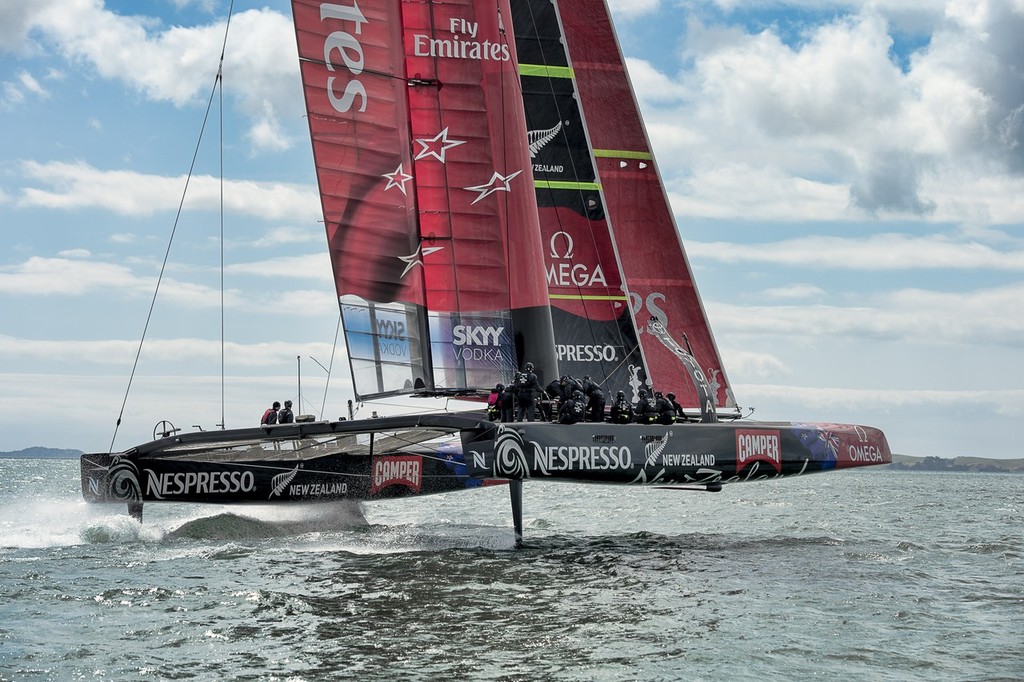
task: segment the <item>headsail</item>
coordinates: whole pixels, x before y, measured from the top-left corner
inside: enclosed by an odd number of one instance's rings
[[[675,353],[646,331],[648,320],[657,317],[676,341],[685,335],[692,352],[713,389],[717,407],[735,407],[735,402],[660,180],[605,3],[597,0],[513,0],[523,79],[543,79],[536,93],[527,93],[527,118],[545,117],[544,109],[557,109],[564,130],[583,140],[583,130],[568,132],[574,122],[572,92],[577,96],[589,147],[586,156],[567,141],[562,159],[549,155],[559,148],[552,140],[534,160],[538,183],[538,201],[543,208],[546,200],[558,206],[567,189],[575,190],[579,197],[574,206],[597,244],[610,233],[624,283],[623,289],[607,293],[629,299],[626,305],[634,319],[621,336],[628,345],[631,333],[638,337],[650,384],[663,391],[675,391],[684,405],[699,405],[697,392]],[[556,310],[556,323],[565,324],[563,313],[577,314],[549,278],[549,287]],[[609,318],[601,318],[598,307],[581,305],[591,326]],[[547,252],[549,269],[562,267],[560,252]],[[610,291],[617,283],[602,260],[602,273]],[[566,223],[566,210],[555,210],[559,228]],[[556,325],[556,338],[569,333]]]
[[[510,13],[504,0],[405,1],[401,0],[346,0],[337,3],[292,0],[307,109],[327,233],[357,398],[418,391],[456,391],[508,381],[517,365],[528,358],[541,370],[555,370],[540,240],[517,78],[515,49],[502,21]]]

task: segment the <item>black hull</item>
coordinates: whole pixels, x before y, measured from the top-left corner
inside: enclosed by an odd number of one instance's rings
[[[351,421],[306,423],[240,430],[179,434],[120,452],[82,455],[82,494],[88,502],[117,502],[137,505],[146,502],[260,503],[264,504],[338,500],[370,500],[453,492],[511,480],[557,480],[606,484],[678,486],[718,491],[725,484],[891,463],[891,455],[884,434],[877,429],[855,425],[747,422],[659,425],[592,423],[565,425],[540,422],[493,424],[477,416],[432,415]]]
[[[81,480],[84,499],[95,503],[194,502],[226,504],[253,503],[265,504],[340,500],[370,500],[451,492],[499,482],[469,475],[464,462],[459,434],[462,429],[475,430],[481,422],[473,418],[443,416],[294,424],[248,429],[182,434],[161,439],[118,453],[85,454],[81,458]]]

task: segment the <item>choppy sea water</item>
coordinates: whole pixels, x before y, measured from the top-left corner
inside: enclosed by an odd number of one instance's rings
[[[505,487],[361,506],[251,507],[147,505],[142,527],[117,507],[85,505],[80,498],[77,460],[0,460],[0,680],[145,679],[314,680],[328,679],[665,680],[861,679],[866,680],[1024,680],[1024,476],[855,471],[727,487],[718,494],[533,482],[524,487],[526,547],[515,551]]]

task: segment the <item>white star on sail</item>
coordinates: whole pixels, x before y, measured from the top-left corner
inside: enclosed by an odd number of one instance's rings
[[[381,175],[389,180],[384,190],[386,191],[393,187],[397,187],[402,193],[402,194],[407,196],[405,184],[412,179],[412,176],[405,173],[401,163],[394,172]]]
[[[417,138],[415,141],[422,147],[413,160],[419,160],[429,156],[434,156],[442,163],[446,163],[446,150],[463,144],[467,141],[453,140],[448,139],[448,129],[447,127],[432,138]],[[435,149],[436,145],[440,145],[440,149]]]
[[[414,252],[407,256],[398,256],[398,259],[407,264],[400,278],[403,278],[415,265],[423,265],[423,258],[431,254],[444,248],[439,246],[429,247],[424,247],[421,243]]]
[[[510,181],[519,175],[523,171],[519,170],[507,176],[503,176],[495,170],[490,180],[486,184],[462,188],[466,190],[480,192],[479,196],[470,204],[474,204],[491,194],[497,191],[511,191],[510,185]]]

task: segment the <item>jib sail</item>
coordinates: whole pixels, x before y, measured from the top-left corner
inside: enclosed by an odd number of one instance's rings
[[[555,368],[540,241],[517,78],[515,48],[506,32],[507,2],[490,0],[407,1],[399,0],[338,1],[292,0],[306,104],[329,247],[357,398],[422,391],[460,391],[509,381],[518,363],[531,359],[540,369]]]

